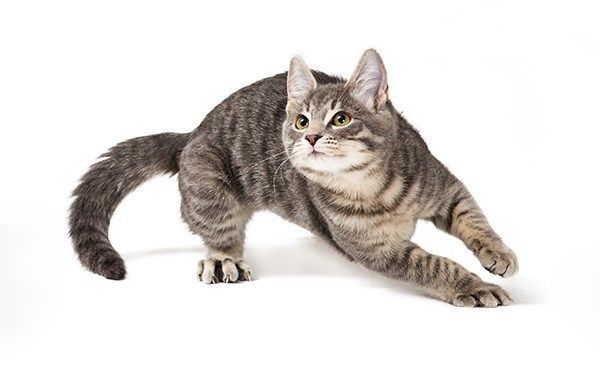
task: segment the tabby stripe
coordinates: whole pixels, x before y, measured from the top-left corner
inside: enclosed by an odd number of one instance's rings
[[[441,264],[441,260],[440,257],[436,256],[434,257],[433,258],[434,262],[433,267],[431,271],[432,276],[438,277],[440,273]]]
[[[325,189],[329,192],[334,194],[324,198],[326,208],[327,207],[334,212],[342,214],[346,216],[355,216],[358,214],[362,216],[375,216],[380,215],[397,210],[402,203],[408,187],[406,181],[401,191],[395,195],[391,203],[386,205],[380,204],[376,206],[363,206],[359,204],[349,205],[342,205],[336,202],[335,198],[340,196],[335,190]],[[387,179],[382,189],[378,193],[378,197],[380,196],[392,186],[397,178],[396,176],[387,176]]]
[[[469,209],[465,210],[464,210],[457,214],[454,218],[454,220],[458,220],[461,217],[471,212],[471,210]]]
[[[436,275],[431,269],[431,260],[433,259],[433,255],[429,254],[426,254],[425,261],[423,268],[424,270],[423,277],[423,281],[422,285],[426,285],[430,283],[435,276]]]
[[[300,169],[305,172],[313,175],[317,175],[323,177],[330,177],[330,174],[327,173],[323,171],[321,171],[303,166],[301,166]]]
[[[395,256],[378,255],[374,257],[368,255],[365,259],[370,262],[369,266],[377,271],[382,273],[386,273],[392,269],[396,264],[397,261]]]
[[[391,169],[390,171],[386,176],[386,180],[383,185],[381,189],[378,191],[376,196],[377,198],[383,195],[395,182],[398,177]],[[403,188],[401,193],[397,194],[398,197],[402,197],[403,191],[404,191],[405,183],[404,178],[402,178],[403,182]]]
[[[360,164],[354,165],[346,169],[342,170],[343,173],[348,173],[353,172],[362,171],[372,166],[376,161],[376,159],[372,159]]]
[[[205,224],[205,223],[199,220],[194,220],[193,222],[194,226],[211,233],[215,235],[220,234],[225,234],[236,231],[240,228],[238,227],[239,221],[236,221],[237,223],[230,225],[222,226]]]
[[[360,241],[356,243],[360,244],[363,251],[376,251],[381,248],[385,247],[389,243],[380,241],[376,242],[364,242]]]
[[[414,251],[419,248],[417,245],[411,243],[406,246],[403,251],[399,261],[398,262],[398,268],[397,266],[398,273],[398,277],[406,280],[408,271],[412,268],[412,259]]]
[[[353,141],[357,141],[363,143],[367,148],[371,150],[375,150],[377,146],[377,144],[373,139],[365,137],[347,137],[346,140]]]
[[[414,267],[415,279],[416,284],[419,285],[423,285],[424,275],[424,270],[423,265],[424,257],[420,256],[417,260]]]
[[[391,211],[383,207],[379,207],[370,209],[365,209],[360,206],[348,206],[340,205],[332,202],[328,202],[323,205],[334,213],[342,215],[346,217],[367,216],[376,216]]]
[[[465,200],[470,198],[469,196],[465,196],[458,199],[453,202],[450,206],[448,210],[446,219],[445,226],[446,231],[450,231],[454,220],[453,215],[454,211],[459,204]]]

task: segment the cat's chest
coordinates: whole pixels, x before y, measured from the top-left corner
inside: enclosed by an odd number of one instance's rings
[[[385,205],[380,202],[368,202],[338,198],[321,197],[318,202],[319,209],[328,224],[334,239],[340,243],[349,242],[348,246],[367,249],[369,247],[378,247],[378,249],[387,249],[402,241],[410,239],[414,233],[416,224],[416,217],[410,210],[398,205]]]

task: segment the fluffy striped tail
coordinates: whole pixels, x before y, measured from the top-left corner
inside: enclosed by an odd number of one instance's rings
[[[179,156],[188,140],[188,134],[170,133],[159,134],[131,139],[120,143],[101,156],[100,161],[94,164],[82,178],[80,183],[73,192],[74,199],[69,211],[69,231],[75,251],[84,267],[109,279],[120,280],[125,278],[126,272],[124,261],[110,243],[108,236],[110,220],[118,204],[134,189],[152,177],[161,174],[176,174],[179,170]]]

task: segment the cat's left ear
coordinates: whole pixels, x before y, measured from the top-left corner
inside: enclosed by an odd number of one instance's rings
[[[388,98],[388,91],[387,74],[382,59],[375,49],[369,49],[364,52],[354,73],[347,83],[347,88],[352,96],[369,108],[377,110],[381,109],[385,104]]]
[[[288,107],[291,104],[296,104],[302,102],[307,97],[310,92],[317,87],[317,83],[309,68],[299,56],[294,56],[291,60],[287,80]]]

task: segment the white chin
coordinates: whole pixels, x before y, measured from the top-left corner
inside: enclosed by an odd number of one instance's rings
[[[308,154],[303,163],[308,168],[320,171],[325,171],[334,173],[351,167],[356,164],[356,160],[346,155],[341,157],[328,155],[330,154],[316,152]]]

